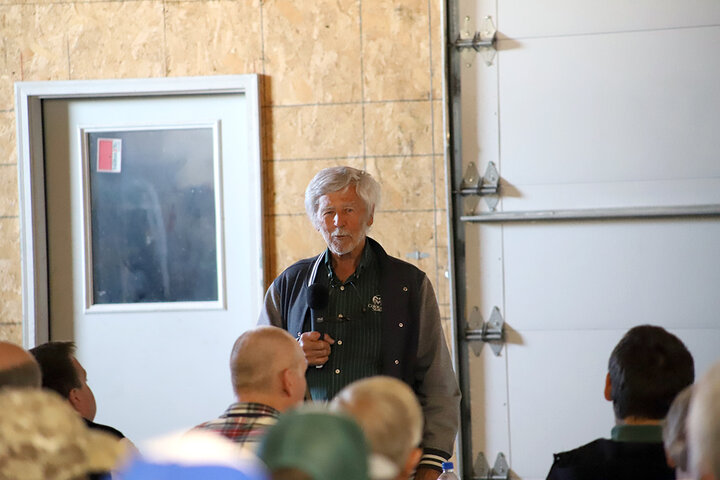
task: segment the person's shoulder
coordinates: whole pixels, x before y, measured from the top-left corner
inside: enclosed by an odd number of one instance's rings
[[[590,461],[594,461],[598,459],[606,449],[610,440],[600,438],[586,444],[571,450],[554,454],[554,461],[553,466],[562,467],[574,466],[584,464]]]
[[[311,257],[300,260],[289,266],[278,276],[278,279],[287,279],[296,277],[303,274],[309,270],[317,259],[317,255],[312,257]]]
[[[125,436],[118,430],[114,428],[109,426],[96,423],[86,419],[83,419],[88,427],[89,428],[102,431],[109,434],[114,436],[117,438],[125,438]]]

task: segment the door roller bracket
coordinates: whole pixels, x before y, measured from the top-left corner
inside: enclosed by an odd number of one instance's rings
[[[470,17],[465,16],[465,29],[461,32],[457,39],[452,45],[457,49],[466,49],[471,48],[478,52],[482,49],[495,49],[497,30],[491,16],[485,16],[481,21],[481,29],[473,35],[470,34],[469,29]]]
[[[490,209],[494,210],[498,202],[498,196],[500,188],[500,176],[494,162],[489,162],[486,168],[484,176],[480,176],[477,168],[474,162],[469,162],[459,189],[455,192],[463,196],[482,196]]]
[[[484,454],[479,452],[473,467],[473,480],[509,480],[510,476],[510,469],[504,454],[502,452],[497,455],[495,463],[491,469]]]
[[[478,307],[474,307],[467,322],[465,332],[465,340],[469,342],[475,356],[479,356],[482,350],[484,343],[488,343],[495,356],[499,356],[505,340],[504,324],[504,320],[500,312],[499,308],[495,305],[488,321],[484,322]]]

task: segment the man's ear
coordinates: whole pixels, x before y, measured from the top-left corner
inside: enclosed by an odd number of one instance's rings
[[[79,389],[77,388],[72,388],[69,392],[67,398],[72,407],[78,412],[80,412],[80,409],[79,409],[81,401],[79,395]]]
[[[281,383],[282,391],[288,396],[292,395],[294,383],[294,378],[293,380],[292,373],[288,367],[281,372]]]
[[[368,227],[373,225],[374,219],[374,206],[373,209],[370,211],[368,219],[366,223]]]
[[[606,376],[604,394],[605,399],[608,401],[612,401],[612,388],[611,381],[609,373]]]

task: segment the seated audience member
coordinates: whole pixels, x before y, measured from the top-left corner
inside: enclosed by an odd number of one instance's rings
[[[183,434],[173,434],[155,438],[143,444],[143,455],[136,455],[123,467],[119,476],[123,480],[265,480],[269,478],[262,462],[254,455],[228,439],[208,431],[193,430]]]
[[[320,409],[306,410],[301,409],[282,415],[275,426],[269,429],[258,450],[258,455],[270,471],[273,480],[368,480],[368,457],[369,453],[363,433],[357,423],[349,417]]]
[[[616,424],[611,433],[611,440],[599,439],[574,450],[556,454],[547,480],[588,479],[638,480],[647,479],[659,480],[676,478],[674,471],[667,465],[663,447],[661,423],[676,395],[694,381],[694,364],[692,356],[680,339],[660,327],[645,325],[630,329],[615,347],[610,357],[605,388],[605,398],[613,402]]]
[[[41,388],[41,373],[39,365],[31,354],[20,347],[12,343],[0,341],[0,388],[7,387],[17,387]]]
[[[89,429],[71,406],[54,392],[45,390],[24,388],[20,389],[5,388],[0,391],[0,479],[42,480],[77,480],[91,478],[94,473],[111,471],[122,459],[125,451],[121,443],[111,435],[98,430]]]
[[[304,398],[306,387],[305,373],[307,368],[307,363],[303,352],[297,341],[286,331],[277,327],[263,326],[243,333],[236,341],[233,347],[230,359],[231,382],[237,399],[219,418],[204,423],[194,428],[214,431],[245,447],[255,450],[259,441],[268,427],[276,423],[280,413],[300,404]]]
[[[87,373],[75,356],[76,348],[74,342],[59,342],[55,341],[43,344],[31,349],[30,351],[39,364],[42,372],[42,386],[58,393],[64,398],[68,400],[71,405],[83,418],[87,426],[91,428],[104,431],[120,439],[125,438],[123,434],[115,428],[93,422],[97,409],[95,397],[87,382]]]
[[[669,467],[676,469],[676,480],[691,480],[688,468],[688,458],[687,435],[686,423],[693,387],[689,386],[678,394],[671,405],[663,425],[663,442]]]
[[[330,410],[348,414],[357,421],[364,433],[372,453],[370,465],[370,475],[373,480],[406,480],[410,478],[422,455],[422,450],[419,446],[422,438],[423,418],[421,407],[412,389],[405,383],[397,379],[384,376],[374,376],[354,382],[343,388],[330,403]]]
[[[716,363],[701,379],[694,388],[690,404],[687,423],[688,435],[688,443],[690,458],[690,470],[694,478],[704,480],[720,480],[720,363]]]

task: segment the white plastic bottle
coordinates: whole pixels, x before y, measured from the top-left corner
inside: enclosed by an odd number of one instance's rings
[[[452,462],[442,462],[443,473],[438,477],[438,480],[459,480],[457,476],[454,471],[454,466]]]

